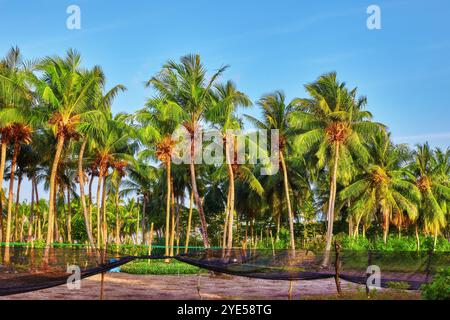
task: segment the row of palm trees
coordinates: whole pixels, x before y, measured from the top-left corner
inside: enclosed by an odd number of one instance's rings
[[[85,239],[92,247],[127,241],[151,243],[154,234],[165,241],[166,255],[174,254],[174,244],[189,246],[191,235],[200,234],[205,247],[211,246],[211,235],[224,248],[247,244],[248,230],[254,240],[253,225],[255,221],[263,222],[278,239],[285,221],[289,230],[289,247],[295,249],[299,234],[297,226],[320,220],[326,220],[325,249],[331,250],[335,219],[347,220],[349,236],[357,237],[371,228],[381,227],[386,242],[391,225],[397,226],[398,233],[414,231],[417,239],[422,232],[436,237],[448,231],[450,191],[450,150],[432,149],[426,144],[411,150],[405,145],[394,145],[386,127],[372,120],[372,114],[365,109],[368,100],[338,80],[335,73],[326,74],[304,87],[309,97],[288,101],[281,91],[265,95],[256,103],[263,114],[260,119],[249,115],[239,116],[238,109],[252,106],[252,101],[230,81],[223,83],[219,80],[228,67],[222,67],[210,76],[198,55],[183,56],[179,62],[170,60],[146,84],[154,92],[143,108],[131,114],[112,114],[111,106],[116,96],[127,89],[121,84],[106,91],[105,76],[99,65],[89,69],[82,68],[80,54],[70,49],[65,57],[47,57],[33,63],[23,62],[18,48],[13,48],[0,63],[0,123],[1,145],[0,180],[9,179],[8,193],[0,191],[0,239],[8,245],[12,241],[45,241],[47,247],[58,241],[84,241],[79,235],[74,239],[72,216],[83,220]],[[280,173],[270,176],[260,175],[261,164],[237,164],[235,142],[239,137],[228,129],[243,129],[244,120],[263,130],[278,129]],[[223,165],[196,164],[195,159],[198,153],[197,136],[201,128],[216,128],[221,133],[225,148]],[[172,134],[180,126],[188,133],[190,141],[189,164],[173,164],[177,143]],[[24,176],[31,184],[31,201],[28,212],[20,214],[20,189]],[[48,203],[39,198],[38,184],[48,189]]]

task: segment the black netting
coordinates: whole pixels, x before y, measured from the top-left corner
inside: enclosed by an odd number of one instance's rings
[[[333,251],[327,253],[303,250],[255,250],[245,249],[221,250],[201,250],[193,248],[185,254],[178,250],[179,254],[172,257],[180,261],[212,271],[239,276],[275,280],[310,280],[337,277],[351,282],[366,285],[369,274],[368,266],[379,268],[382,287],[400,287],[406,289],[418,289],[423,284],[429,282],[437,271],[450,265],[450,253],[418,252],[342,251],[337,254]],[[132,247],[105,251],[82,248],[61,248],[41,249],[25,247],[0,247],[0,295],[5,295],[42,289],[67,283],[69,275],[67,267],[73,265],[79,267],[83,278],[107,271],[136,259],[163,259],[165,249],[160,247],[151,249]]]
[[[0,247],[0,295],[7,295],[26,292],[43,289],[67,283],[68,277],[73,274],[67,272],[69,266],[79,266],[81,278],[84,278],[98,274],[132,261],[135,258],[131,256],[121,256],[117,254],[100,250],[92,250],[76,248],[61,248],[41,249],[25,247]]]

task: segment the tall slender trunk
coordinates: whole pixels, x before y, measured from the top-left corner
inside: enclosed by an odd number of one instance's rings
[[[331,249],[333,235],[334,215],[335,199],[336,193],[338,161],[339,161],[339,154],[340,144],[337,142],[335,142],[335,147],[334,162],[333,169],[331,175],[330,192],[330,196],[327,215],[328,221],[327,227],[326,246],[326,253],[324,256],[323,266],[327,266],[329,262],[329,253]]]
[[[97,210],[97,245],[100,246],[102,242],[101,241],[101,194],[101,190],[103,179],[102,173],[100,171],[99,174],[97,184],[96,202]]]
[[[67,203],[68,207],[67,212],[67,233],[68,237],[67,239],[69,243],[72,243],[72,219],[71,206],[71,202],[70,189],[71,188],[67,187]]]
[[[83,160],[85,148],[87,143],[87,139],[85,138],[82,144],[79,152],[78,161],[78,175],[80,191],[80,200],[83,212],[83,214],[86,230],[88,237],[89,242],[91,247],[94,248],[94,242],[92,234],[91,223],[89,216],[88,209],[86,203],[84,185],[84,179]]]
[[[93,228],[92,209],[92,203],[93,205],[92,196],[92,188],[93,182],[95,177],[94,174],[91,174],[90,181],[89,180],[88,195],[89,200],[88,209],[89,217],[88,221],[90,222],[89,224],[91,236],[93,237]]]
[[[16,143],[15,142],[14,147],[11,165],[9,189],[8,202],[7,215],[6,238],[6,245],[8,248],[11,238],[11,224],[12,214],[13,200],[14,180],[18,154],[20,150],[20,144]]]
[[[33,232],[34,214],[35,194],[35,189],[36,179],[34,173],[31,179],[31,195],[30,214],[29,218],[28,237],[28,241],[31,242],[33,241]]]
[[[225,148],[227,161],[228,170],[229,178],[229,196],[228,219],[228,228],[227,243],[226,247],[231,250],[233,246],[233,231],[234,215],[235,207],[234,202],[235,196],[234,173],[232,165],[233,163],[232,158],[230,152],[229,144],[227,143]],[[229,137],[234,140],[234,136]],[[230,145],[234,147],[234,142]],[[234,155],[234,148],[230,151],[232,151]]]
[[[18,181],[16,195],[15,211],[14,212],[15,220],[14,239],[16,241],[20,242],[19,239],[19,233],[18,235],[19,229],[19,213],[20,195],[21,187],[23,175],[22,172],[19,172],[18,177]]]
[[[54,240],[53,236],[55,217],[54,215],[55,213],[54,209],[55,205],[55,196],[56,180],[57,170],[60,158],[64,143],[64,135],[57,136],[58,137],[55,155],[52,167],[50,179],[49,203],[48,224],[48,229],[46,243],[47,246],[51,246]]]
[[[415,233],[417,246],[417,251],[420,251],[420,240],[418,228],[418,224],[416,223],[415,229]]]
[[[106,182],[106,175],[103,176],[102,189],[101,207],[102,221],[102,232],[103,242],[104,248],[106,248],[108,239],[107,225],[106,206],[107,189]]]
[[[175,200],[173,188],[173,181],[171,181],[172,186],[172,190],[171,210],[172,212],[171,217],[171,221],[170,240],[170,256],[173,256],[174,254],[174,248],[175,228],[175,214],[176,216],[175,207]]]
[[[119,181],[115,195],[115,202],[116,220],[116,244],[119,245],[120,243],[120,229],[119,210],[119,191],[120,181]]]
[[[230,187],[229,185],[228,191],[225,216],[224,223],[222,241],[222,248],[226,248],[227,244],[228,225],[229,221],[230,209],[230,197],[231,193],[230,191]]]
[[[3,182],[4,174],[6,159],[7,143],[5,139],[1,139],[1,147],[0,152],[1,150],[0,161],[0,243],[3,242],[3,230],[4,226],[3,221]]]
[[[186,253],[188,252],[189,243],[191,228],[192,219],[193,205],[194,195],[192,191],[190,193],[190,198],[189,211],[187,228],[186,233],[185,254]]]
[[[280,157],[284,178],[284,187],[288,210],[289,223],[290,233],[290,245],[292,250],[295,250],[294,225],[293,220],[294,219],[291,207],[290,197],[289,192],[289,188],[287,170],[283,153],[284,152],[280,151]]]
[[[385,220],[384,221],[383,239],[385,246],[387,243],[387,239],[389,231],[390,222],[389,219],[389,209],[385,208],[383,211],[383,215]]]
[[[41,216],[41,212],[39,206],[39,195],[37,187],[37,181],[34,186],[35,190],[36,202],[37,207],[38,205],[37,216],[37,239],[40,240],[42,239],[42,229]],[[44,215],[42,215],[42,218],[44,218]]]
[[[165,229],[165,255],[169,257],[170,247],[169,249],[170,223],[170,215],[171,183],[171,159],[169,159],[166,164],[166,179],[167,177],[166,184],[166,193],[167,191],[166,198],[166,210]]]
[[[210,247],[208,236],[206,219],[204,214],[202,201],[201,202],[197,187],[196,179],[195,166],[194,162],[195,160],[195,148],[194,137],[192,137],[191,142],[191,148],[190,167],[191,185],[194,193],[194,197],[197,209],[198,210],[201,223],[201,231],[205,249]]]
[[[142,218],[141,216],[141,233],[142,239],[141,243],[144,244],[145,244],[145,231],[146,219],[145,215],[147,202],[147,197],[145,194],[143,197]]]

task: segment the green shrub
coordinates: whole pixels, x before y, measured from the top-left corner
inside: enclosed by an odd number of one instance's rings
[[[121,267],[121,272],[132,274],[139,274],[168,275],[191,274],[198,274],[200,270],[200,272],[206,272],[203,269],[184,263],[174,260],[170,261],[170,263],[167,263],[162,260],[138,260],[127,264]]]
[[[431,283],[423,285],[421,288],[422,293],[422,297],[427,300],[450,300],[450,268],[446,268],[448,269],[443,269],[438,272]]]

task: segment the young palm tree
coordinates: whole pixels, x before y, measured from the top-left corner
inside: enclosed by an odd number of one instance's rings
[[[78,127],[83,121],[88,113],[96,91],[95,88],[102,79],[100,69],[96,66],[92,71],[88,71],[80,69],[81,57],[75,50],[69,50],[65,58],[57,57],[50,57],[44,58],[37,68],[42,74],[39,80],[35,82],[36,91],[43,102],[46,103],[46,109],[49,116],[48,124],[52,130],[57,139],[56,149],[51,170],[50,179],[49,211],[48,216],[48,229],[46,243],[49,247],[53,242],[55,215],[54,209],[55,205],[56,178],[58,166],[64,145],[69,139],[79,138]]]
[[[278,91],[274,93],[264,96],[259,100],[258,105],[262,108],[264,121],[262,122],[251,116],[247,115],[245,116],[261,129],[268,130],[279,130],[279,156],[283,175],[284,189],[288,213],[290,236],[290,245],[291,249],[295,250],[294,221],[294,217],[291,203],[289,186],[288,173],[285,157],[288,151],[288,145],[292,137],[296,134],[296,130],[288,124],[288,120],[295,109],[297,100],[293,100],[288,104],[286,104],[286,98],[283,92]]]
[[[364,164],[368,159],[368,153],[363,145],[363,141],[382,129],[381,125],[370,121],[373,115],[363,109],[366,104],[366,97],[357,98],[357,89],[348,90],[345,85],[337,80],[335,72],[320,76],[315,82],[304,86],[311,98],[297,100],[301,107],[292,115],[291,124],[304,132],[295,139],[295,145],[300,155],[310,152],[316,155],[318,166],[322,167],[327,163],[330,174],[330,192],[327,216],[328,222],[326,240],[326,252],[330,251],[332,243],[337,184],[339,178],[344,178],[344,174],[349,172],[354,157]],[[327,254],[323,264],[328,264],[328,256]]]
[[[412,222],[416,220],[418,216],[418,210],[417,205],[420,200],[420,193],[411,174],[406,171],[404,166],[405,162],[402,153],[402,149],[391,144],[389,136],[382,132],[380,132],[373,137],[367,146],[370,156],[369,163],[361,168],[361,173],[356,176],[354,182],[340,192],[339,197],[341,201],[351,200],[350,212],[354,215],[356,222],[356,228],[355,232],[357,234],[361,220],[368,216],[370,220],[377,212],[381,212],[383,224],[384,234],[383,239],[386,244],[390,222],[393,216],[402,216],[403,212],[407,212],[408,220]]]
[[[205,247],[209,247],[209,243],[206,219],[204,213],[197,186],[195,167],[195,159],[199,149],[195,144],[196,139],[200,132],[200,126],[205,117],[206,112],[210,106],[211,96],[211,90],[217,79],[228,67],[222,67],[217,71],[208,79],[206,74],[206,70],[202,63],[199,55],[189,55],[181,58],[180,64],[171,60],[166,63],[161,71],[154,77],[148,81],[148,85],[153,87],[157,92],[161,102],[161,109],[164,108],[164,113],[172,119],[176,119],[178,123],[182,124],[185,129],[190,135],[190,163],[191,183],[195,201],[199,214],[201,222],[201,230]]]

